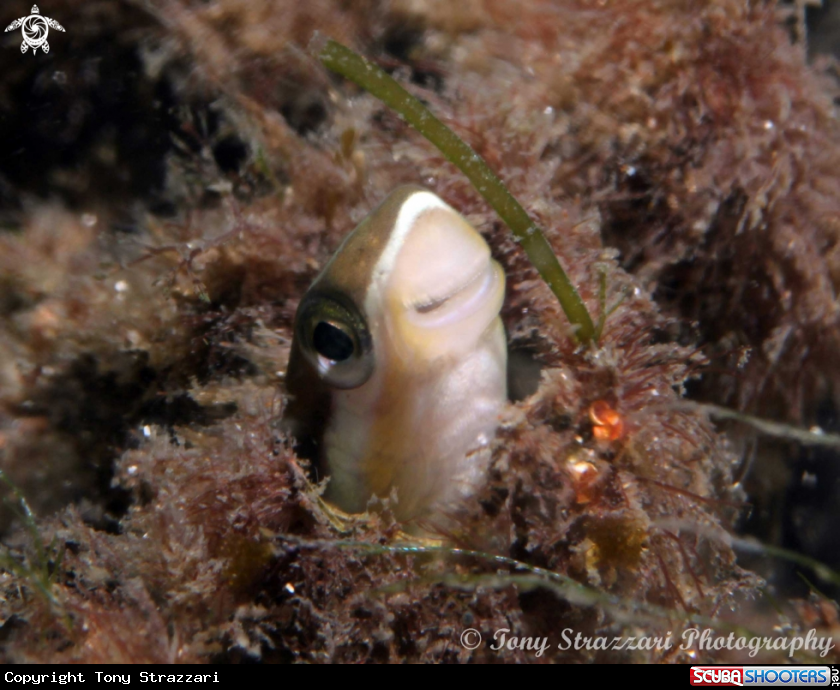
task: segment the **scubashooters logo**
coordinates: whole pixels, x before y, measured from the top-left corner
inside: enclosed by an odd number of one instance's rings
[[[827,666],[692,666],[690,670],[690,685],[695,686],[788,686],[793,687],[826,686],[833,684],[833,669]]]
[[[33,55],[37,53],[38,48],[42,49],[45,54],[49,53],[50,47],[47,40],[50,27],[61,32],[66,31],[59,23],[52,19],[41,15],[38,6],[34,5],[29,16],[24,17],[14,20],[4,31],[9,32],[18,28],[22,28],[23,40],[21,47],[21,53],[26,53],[31,46],[33,50]]]

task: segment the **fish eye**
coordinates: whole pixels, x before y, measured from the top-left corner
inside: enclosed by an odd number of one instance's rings
[[[372,340],[364,320],[353,305],[339,298],[321,294],[307,296],[301,304],[296,317],[296,337],[300,340],[302,352],[326,383],[337,388],[348,389],[360,386],[369,378],[373,370]]]
[[[319,321],[313,330],[312,343],[314,350],[324,357],[335,362],[343,362],[351,357],[355,349],[355,345],[351,337],[343,331],[341,326],[325,321]]]

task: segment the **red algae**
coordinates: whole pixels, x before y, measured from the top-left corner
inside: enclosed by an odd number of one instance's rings
[[[370,662],[689,661],[687,650],[559,650],[561,630],[614,635],[633,630],[678,637],[692,615],[727,633],[735,623],[768,635],[783,615],[793,631],[837,635],[837,606],[827,599],[785,600],[781,615],[760,600],[761,578],[735,556],[731,537],[749,501],[761,507],[786,489],[775,479],[744,487],[738,434],[725,435],[700,412],[677,404],[686,395],[792,423],[818,424],[820,408],[836,409],[838,239],[840,206],[836,86],[792,41],[773,2],[585,2],[277,2],[157,0],[118,8],[55,1],[50,9],[76,43],[53,49],[49,69],[4,51],[0,113],[15,112],[16,137],[31,151],[57,146],[45,115],[20,116],[24,95],[48,93],[79,113],[78,128],[61,130],[61,155],[39,157],[40,171],[0,163],[0,465],[40,516],[34,532],[5,517],[8,561],[0,572],[3,661],[149,662]],[[496,438],[487,484],[474,501],[440,525],[438,551],[391,548],[406,538],[387,510],[349,519],[321,500],[321,479],[279,429],[292,320],[301,295],[348,231],[401,182],[427,185],[480,229],[508,275],[504,315],[510,347],[542,369],[537,388],[509,405]],[[392,72],[489,163],[541,227],[595,320],[605,316],[598,346],[579,347],[557,301],[480,195],[441,155],[377,100],[329,74],[304,50],[315,30],[346,43]],[[538,658],[529,650],[468,649],[458,641],[466,628],[548,637],[554,645]],[[107,74],[90,71],[103,46],[116,46],[112,72],[123,76],[141,115],[125,119]],[[46,595],[35,586],[38,562],[54,582]],[[725,652],[703,652],[702,662],[732,660]],[[61,71],[69,87],[50,81]]]

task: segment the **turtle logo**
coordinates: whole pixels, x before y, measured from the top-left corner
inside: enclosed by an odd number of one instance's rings
[[[38,47],[42,48],[44,53],[49,53],[50,48],[47,39],[49,29],[52,28],[58,31],[65,32],[64,28],[59,23],[52,19],[41,15],[38,6],[34,5],[29,16],[15,20],[5,29],[5,33],[22,27],[23,41],[21,48],[21,53],[26,53],[29,47],[33,48],[33,55],[37,53]]]

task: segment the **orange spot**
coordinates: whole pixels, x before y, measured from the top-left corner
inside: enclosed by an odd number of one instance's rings
[[[609,442],[619,440],[624,436],[625,430],[625,424],[622,416],[604,400],[594,402],[590,407],[589,412],[589,417],[593,424],[593,435],[597,440]]]

